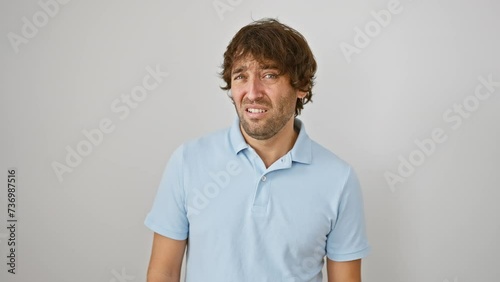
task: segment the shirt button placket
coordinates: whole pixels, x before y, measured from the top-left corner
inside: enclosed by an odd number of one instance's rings
[[[266,213],[269,200],[270,192],[270,185],[268,177],[266,175],[262,175],[264,176],[261,176],[260,180],[257,185],[257,189],[255,197],[255,200],[253,204],[253,212],[257,214],[263,215]]]

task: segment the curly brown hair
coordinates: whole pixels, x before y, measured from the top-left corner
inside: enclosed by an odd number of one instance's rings
[[[296,103],[295,116],[300,114],[304,104],[312,101],[312,89],[314,82],[317,65],[311,50],[306,40],[299,32],[275,19],[267,18],[255,21],[240,29],[233,38],[229,44],[224,54],[224,61],[221,67],[222,69],[220,75],[227,85],[220,87],[224,90],[231,90],[231,72],[235,61],[249,55],[259,62],[264,62],[271,61],[276,64],[280,73],[290,76],[290,83],[293,88],[307,93],[303,99],[298,98]]]

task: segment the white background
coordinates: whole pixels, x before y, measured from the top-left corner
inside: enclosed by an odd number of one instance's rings
[[[142,224],[151,206],[165,164],[173,150],[184,141],[230,125],[234,117],[234,110],[225,93],[218,88],[223,83],[217,74],[224,50],[234,34],[253,19],[276,17],[298,30],[308,39],[319,66],[312,104],[307,104],[301,116],[311,137],[351,163],[359,174],[363,187],[368,231],[373,253],[363,261],[363,281],[386,282],[433,282],[498,281],[500,274],[500,209],[499,202],[500,162],[500,87],[496,86],[490,98],[479,100],[472,97],[481,77],[500,82],[500,5],[498,1],[401,0],[398,13],[392,15],[389,23],[374,32],[368,44],[349,57],[340,50],[341,43],[355,46],[356,27],[362,30],[374,20],[372,13],[387,8],[389,1],[280,1],[220,0],[230,8],[219,13],[211,1],[71,1],[57,6],[59,10],[44,23],[40,3],[31,1],[1,1],[0,79],[1,157],[0,226],[7,226],[7,169],[17,167],[16,275],[9,274],[7,264],[9,229],[0,228],[0,281],[103,281],[145,281],[153,233]],[[53,167],[54,162],[66,165],[67,146],[74,149],[87,139],[81,131],[96,129],[103,118],[109,119],[114,127],[71,171],[63,173],[60,182]],[[148,66],[170,74],[124,118],[110,108],[112,103],[141,84]],[[397,176],[401,158],[424,156],[404,180],[391,188],[384,175],[390,171]],[[442,114],[465,101],[478,103],[460,125],[444,119]],[[425,156],[414,141],[430,139],[435,128],[441,128],[447,137]],[[26,38],[23,34],[23,16],[32,23],[36,14],[40,26]],[[9,32],[24,38],[24,43],[13,44]]]

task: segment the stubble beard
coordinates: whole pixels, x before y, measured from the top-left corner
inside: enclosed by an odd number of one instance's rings
[[[291,105],[293,102],[288,101],[287,98],[282,98],[279,102],[276,108],[272,108],[268,105],[263,103],[242,103],[240,110],[237,110],[241,126],[247,135],[257,140],[266,140],[271,138],[281,131],[288,121],[293,117],[295,112],[295,108]],[[261,120],[247,120],[245,117],[244,105],[248,104],[252,104],[268,106],[269,110],[276,110],[273,115]]]

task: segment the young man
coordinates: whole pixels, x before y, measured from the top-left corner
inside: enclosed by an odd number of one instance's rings
[[[265,19],[246,25],[235,36],[225,51],[221,75],[226,84],[223,89],[230,90],[230,97],[238,115],[231,128],[183,144],[173,153],[163,175],[152,209],[144,223],[155,232],[147,282],[179,282],[182,260],[187,244],[186,282],[261,282],[322,281],[322,268],[327,255],[328,282],[361,282],[361,259],[369,253],[369,247],[365,233],[362,195],[356,175],[348,164],[326,149],[309,138],[301,121],[296,117],[311,98],[317,64],[304,37],[295,30],[275,20]]]

